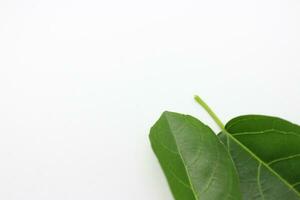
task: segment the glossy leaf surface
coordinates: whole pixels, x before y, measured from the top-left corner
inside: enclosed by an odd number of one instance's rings
[[[232,135],[228,137],[225,133],[220,134],[220,138],[224,141],[235,163],[239,175],[242,194],[244,200],[300,200],[300,127],[282,119],[274,117],[255,115],[248,115],[235,118],[226,124],[225,130]]]
[[[164,112],[160,118],[152,128],[150,134],[150,139],[152,147],[161,165],[166,176],[173,195],[176,200],[240,200],[241,198],[237,174],[232,160],[225,147],[211,129],[193,117],[176,113],[168,112]]]

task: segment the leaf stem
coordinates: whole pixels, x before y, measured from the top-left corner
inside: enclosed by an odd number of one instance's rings
[[[194,98],[197,103],[202,106],[213,119],[216,123],[221,129],[221,130],[225,130],[225,126],[224,125],[218,117],[208,105],[197,95],[195,95]]]

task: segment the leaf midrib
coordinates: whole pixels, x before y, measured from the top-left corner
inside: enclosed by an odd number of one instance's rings
[[[195,191],[193,184],[192,184],[190,175],[186,166],[186,164],[180,151],[178,148],[178,144],[176,138],[173,134],[173,130],[170,125],[168,117],[165,116],[167,123],[168,128],[171,130],[172,134],[171,134],[174,140],[178,153],[179,156],[183,163],[184,168],[187,174],[187,176],[190,186],[191,192],[192,190],[193,195],[195,198],[195,200],[199,200],[196,192]],[[185,123],[183,127],[186,125],[186,120],[187,122],[186,116],[184,116],[185,122],[183,123]]]
[[[229,137],[235,142],[239,145],[246,151],[254,158],[259,162],[262,164],[272,173],[278,178],[293,191],[300,197],[300,193],[288,182],[275,171],[266,163],[262,160],[247,147],[244,145],[231,134],[225,129],[222,131],[227,135],[225,136]]]

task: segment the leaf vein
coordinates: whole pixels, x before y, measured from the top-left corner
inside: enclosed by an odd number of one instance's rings
[[[263,200],[265,200],[265,198],[263,192],[261,183],[260,179],[261,175],[261,171],[262,163],[259,163],[259,165],[257,171],[257,179],[258,189]]]
[[[266,129],[268,130],[253,132],[245,132],[233,133],[232,135],[236,136],[245,135],[257,135],[261,134],[270,133],[274,132],[286,135],[293,135],[299,137],[300,137],[300,134],[299,134],[295,132],[290,132],[292,131],[287,132],[275,129]]]
[[[187,184],[180,178],[178,177],[174,171],[170,168],[169,168],[171,173],[176,180],[178,181],[183,185],[188,188],[191,189],[191,187]]]
[[[295,158],[300,157],[300,153],[298,154],[297,154],[289,156],[279,158],[269,162],[268,165],[271,165],[275,163],[287,160]]]

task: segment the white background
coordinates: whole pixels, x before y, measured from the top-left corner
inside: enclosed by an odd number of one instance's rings
[[[194,115],[218,131],[213,122],[193,100],[193,94],[200,94],[219,115],[224,122],[237,115],[252,113],[277,115],[300,124],[300,87],[300,4],[299,0],[209,0],[187,0],[183,1],[173,0],[84,0],[0,0],[0,199],[7,200],[154,200],[172,200],[166,181],[156,159],[151,150],[148,139],[149,129],[164,109]]]

